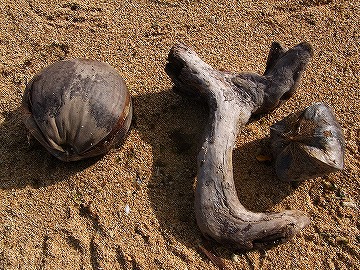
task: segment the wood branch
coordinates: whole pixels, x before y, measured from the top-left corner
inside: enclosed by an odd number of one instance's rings
[[[299,82],[301,74],[312,55],[312,50],[310,44],[302,43],[291,49],[287,50],[278,43],[274,43],[270,51],[267,64],[266,72],[263,76],[251,73],[240,73],[224,72],[216,70],[200,59],[196,53],[184,44],[177,44],[171,49],[165,70],[174,82],[176,90],[180,93],[206,99],[209,106],[209,121],[204,134],[204,141],[198,156],[198,165],[197,182],[195,198],[195,212],[198,226],[204,235],[221,243],[241,249],[250,249],[254,247],[261,247],[286,241],[309,223],[309,218],[299,211],[284,211],[280,213],[256,213],[248,211],[240,203],[234,186],[232,160],[232,153],[239,127],[244,126],[253,114],[265,113],[274,109],[294,92]]]

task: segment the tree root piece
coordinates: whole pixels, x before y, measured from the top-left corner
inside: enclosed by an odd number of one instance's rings
[[[232,154],[239,127],[244,126],[249,120],[252,115],[266,113],[273,110],[292,95],[298,85],[301,75],[312,55],[312,47],[307,43],[302,43],[288,50],[283,47],[278,43],[273,43],[268,58],[266,70],[263,76],[251,73],[237,73],[218,71],[200,59],[196,53],[184,44],[177,44],[171,49],[165,70],[175,84],[174,90],[185,95],[206,99],[209,106],[209,121],[204,134],[204,141],[198,156],[198,165],[197,182],[195,198],[195,212],[198,226],[204,235],[221,243],[241,249],[251,249],[255,247],[262,247],[287,241],[311,221],[300,211],[285,211],[278,213],[257,213],[251,212],[244,208],[239,201],[236,192],[233,179]]]

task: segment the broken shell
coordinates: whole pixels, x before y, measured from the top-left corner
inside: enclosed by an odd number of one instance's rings
[[[302,112],[295,113],[288,116],[270,127],[271,146],[273,154],[276,158],[275,166],[277,175],[281,181],[302,181],[306,179],[313,178],[343,169],[344,163],[344,152],[345,142],[342,130],[331,108],[323,103],[319,102],[308,107]]]
[[[34,137],[53,155],[63,161],[73,161],[104,154],[112,147],[123,139],[130,126],[132,115],[132,108],[131,97],[123,80],[116,70],[109,65],[95,60],[79,59],[73,59],[54,63],[41,71],[27,85],[24,93],[22,105],[24,113],[24,123]]]
[[[130,212],[130,207],[127,203],[124,209],[126,215],[128,215]]]

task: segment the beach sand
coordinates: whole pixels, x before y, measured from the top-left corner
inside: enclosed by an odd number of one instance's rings
[[[0,269],[219,269],[201,249],[200,245],[219,258],[227,269],[359,269],[360,261],[360,187],[359,178],[360,96],[359,91],[360,5],[358,1],[315,0],[259,1],[202,1],[198,0],[96,1],[5,0],[0,3],[0,165]],[[286,209],[296,209],[307,212],[312,222],[289,242],[265,250],[237,251],[204,239],[197,227],[194,214],[194,185],[196,173],[196,158],[207,117],[206,107],[202,104],[179,96],[172,92],[172,83],[164,71],[167,55],[171,47],[180,41],[190,45],[204,60],[217,69],[263,73],[270,44],[275,40],[289,47],[303,41],[309,41],[314,49],[314,55],[294,96],[274,112],[246,126],[239,134],[233,156],[235,181],[240,201],[251,211],[280,211]],[[102,157],[73,163],[60,162],[37,143],[28,144],[27,131],[21,119],[20,104],[25,85],[41,69],[57,60],[82,57],[104,61],[116,68],[124,79],[133,98],[134,118],[131,129],[123,144]],[[256,161],[257,152],[266,145],[270,125],[288,115],[321,100],[332,107],[343,129],[346,142],[344,171],[305,181],[297,185],[280,182],[276,177],[273,166]]]

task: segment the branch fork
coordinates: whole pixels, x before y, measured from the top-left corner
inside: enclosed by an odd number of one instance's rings
[[[312,47],[307,43],[302,43],[288,50],[277,43],[272,43],[264,75],[260,75],[252,73],[237,73],[220,71],[216,70],[206,63],[189,47],[181,43],[175,45],[170,52],[165,70],[174,83],[177,92],[206,100],[209,106],[209,120],[204,135],[204,140],[198,156],[198,163],[197,184],[195,194],[195,211],[197,223],[200,229],[205,236],[223,244],[229,245],[241,249],[249,249],[284,242],[291,238],[310,222],[309,218],[300,211],[290,210],[277,213],[255,213],[247,210],[240,202],[236,192],[233,178],[232,153],[239,128],[245,125],[252,116],[269,112],[273,110],[293,94],[299,83],[300,77],[312,55]]]

